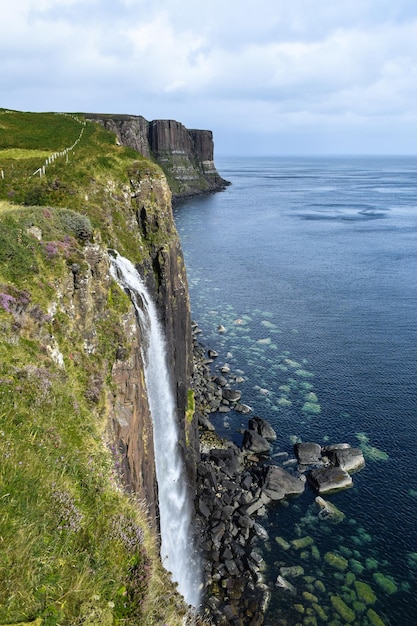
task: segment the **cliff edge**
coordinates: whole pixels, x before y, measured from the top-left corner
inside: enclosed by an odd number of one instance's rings
[[[192,415],[186,418],[192,362],[191,331],[187,281],[183,259],[171,209],[171,192],[161,168],[132,149],[117,145],[112,134],[81,116],[49,113],[25,113],[0,109],[0,416],[0,477],[2,560],[0,571],[0,624],[33,621],[40,624],[117,624],[166,623],[172,626],[187,623],[188,610],[160,562],[158,546],[158,501],[153,444],[153,428],[144,373],[143,344],[147,341],[137,323],[135,308],[110,274],[111,252],[115,249],[134,263],[155,301],[165,333],[169,365],[177,403],[180,441],[191,484],[195,475],[196,423]]]
[[[120,144],[134,149],[145,157],[153,160],[159,164],[165,173],[173,195],[173,203],[185,197],[223,190],[230,183],[222,178],[217,171],[214,161],[214,148],[213,135],[210,130],[187,129],[182,123],[172,120],[154,120],[149,122],[141,116],[128,115],[86,114],[86,119],[97,122],[115,134]]]

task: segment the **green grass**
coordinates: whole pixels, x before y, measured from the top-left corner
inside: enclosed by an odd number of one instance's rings
[[[13,111],[3,111],[0,115],[0,149],[15,149],[53,151],[61,150],[73,144],[80,132],[80,125],[72,116],[55,113],[32,113]]]
[[[0,540],[2,557],[0,567],[0,623],[11,623],[43,617],[43,624],[147,624],[150,615],[166,616],[173,606],[178,614],[183,610],[173,587],[160,567],[154,538],[149,530],[145,512],[120,491],[114,468],[116,459],[103,443],[106,411],[106,395],[109,391],[110,369],[116,351],[125,340],[120,331],[120,314],[128,309],[128,299],[114,283],[110,285],[107,296],[108,307],[96,323],[98,334],[96,353],[88,355],[83,348],[83,337],[68,315],[61,311],[52,320],[47,312],[47,283],[58,284],[66,269],[65,252],[57,253],[52,264],[46,262],[41,248],[28,251],[26,238],[21,238],[14,247],[15,260],[27,256],[31,271],[19,270],[14,282],[4,280],[13,264],[1,263],[3,284],[0,289],[0,320],[2,351],[0,363]],[[65,369],[57,365],[45,348],[44,337],[53,335],[62,353]],[[16,224],[28,218],[29,210],[12,213]],[[83,258],[82,244],[73,239],[72,245],[81,263]],[[24,276],[27,282],[25,290],[15,286],[22,283]],[[170,609],[160,607],[163,597]]]
[[[153,245],[165,245],[167,240],[174,235],[172,220],[155,222],[155,227],[150,229],[146,237],[141,236],[137,224],[136,207],[132,201],[131,180],[153,179],[162,180],[164,176],[160,168],[131,149],[116,145],[115,137],[95,122],[87,122],[85,126],[70,116],[50,113],[0,113],[0,167],[5,177],[0,179],[0,212],[4,212],[6,207],[15,205],[68,208],[88,217],[94,229],[98,230],[105,245],[116,248],[123,254],[141,262]],[[45,164],[45,159],[34,155],[34,150],[50,150],[50,155],[72,145],[84,127],[83,136],[75,149],[66,156],[61,156],[47,166],[45,177],[34,173]],[[159,200],[151,189],[146,198],[147,212],[153,219],[160,208]],[[82,115],[77,115],[78,119],[83,121]]]
[[[60,158],[48,166],[45,177],[31,177],[44,150],[55,151],[72,144],[82,127],[74,118],[55,114],[29,114],[0,111],[0,168],[6,174],[0,185],[0,625],[34,621],[44,626],[179,625],[186,609],[159,560],[156,537],[149,527],[146,512],[120,488],[117,472],[118,455],[104,444],[112,385],[111,369],[117,350],[130,350],[128,339],[122,334],[122,316],[130,307],[127,296],[113,283],[104,281],[100,296],[106,305],[96,312],[94,323],[94,354],[86,350],[82,327],[65,304],[68,281],[75,263],[82,275],[87,266],[86,246],[92,244],[114,247],[133,260],[144,261],[152,245],[163,245],[172,235],[172,225],[159,220],[158,198],[147,198],[148,236],[141,235],[137,226],[136,206],[132,204],[130,180],[134,176],[138,186],[162,175],[159,168],[133,152],[115,145],[114,137],[92,122],[86,125],[81,143],[68,159]]]

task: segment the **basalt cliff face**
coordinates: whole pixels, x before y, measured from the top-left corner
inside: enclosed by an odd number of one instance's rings
[[[229,184],[217,172],[214,161],[214,152],[213,133],[208,130],[187,129],[183,124],[173,120],[156,120],[149,122],[141,116],[88,114],[87,118],[98,122],[116,135],[120,144],[131,147],[147,158],[155,160],[162,168],[169,182],[174,202],[184,197],[222,190]]]
[[[3,533],[8,549],[7,568],[0,572],[0,622],[24,621],[53,614],[64,623],[126,623],[183,623],[184,611],[168,584],[151,605],[147,593],[159,576],[157,563],[148,566],[148,554],[140,549],[143,533],[129,504],[112,484],[113,471],[107,464],[110,449],[118,479],[138,504],[144,505],[154,539],[158,532],[158,499],[153,440],[153,428],[144,374],[143,349],[145,342],[132,304],[110,275],[111,255],[114,249],[134,263],[156,304],[165,335],[169,370],[178,408],[179,436],[190,487],[195,490],[198,432],[190,401],[193,360],[189,297],[183,256],[173,219],[170,187],[160,167],[118,144],[103,128],[79,118],[44,114],[24,114],[8,111],[2,113],[2,126],[22,152],[3,157],[0,184],[0,332],[3,349],[0,359],[0,451],[6,444],[0,487],[7,489],[9,526]],[[43,175],[31,175],[39,165],[31,143],[33,128],[50,143],[50,129],[55,123],[68,145],[80,135],[78,149],[49,161]],[[150,132],[151,125],[137,118],[121,123],[123,143],[128,143],[144,154],[151,145],[143,140],[142,126]],[[17,563],[31,562],[34,568],[23,571]],[[157,132],[160,156],[163,152],[162,133]],[[24,553],[19,539],[20,527],[25,538]],[[157,621],[146,622],[145,610]],[[74,571],[79,572],[80,582],[74,581]],[[177,618],[167,617],[173,607]]]

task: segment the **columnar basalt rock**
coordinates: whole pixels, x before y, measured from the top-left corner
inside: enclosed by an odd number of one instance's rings
[[[165,334],[168,363],[173,389],[177,402],[180,438],[189,477],[193,488],[196,474],[196,459],[198,447],[198,437],[196,420],[185,421],[185,417],[188,400],[188,393],[193,365],[190,306],[185,265],[178,235],[175,228],[171,205],[171,193],[165,177],[140,177],[131,172],[132,201],[135,207],[138,228],[143,242],[150,251],[138,269],[155,301]]]
[[[213,134],[210,130],[188,129],[182,124],[174,120],[154,120],[149,122],[141,116],[123,115],[86,114],[87,119],[96,121],[115,134],[119,143],[132,148],[147,158],[154,159],[161,167],[167,176],[172,192],[174,202],[185,197],[224,189],[229,183],[222,178],[217,172],[214,161],[214,153]]]

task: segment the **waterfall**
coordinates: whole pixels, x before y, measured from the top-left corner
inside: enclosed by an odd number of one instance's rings
[[[176,404],[171,386],[166,356],[165,342],[161,325],[158,319],[156,308],[133,263],[117,254],[111,257],[111,275],[128,293],[136,310],[137,316],[146,345],[142,347],[142,354],[145,366],[145,379],[153,425],[156,473],[157,478],[160,519],[161,549],[161,557],[164,567],[171,572],[173,580],[178,583],[178,590],[183,596],[188,604],[197,607],[199,603],[200,571],[194,552],[191,534],[191,507],[185,468],[179,446],[179,436]]]

